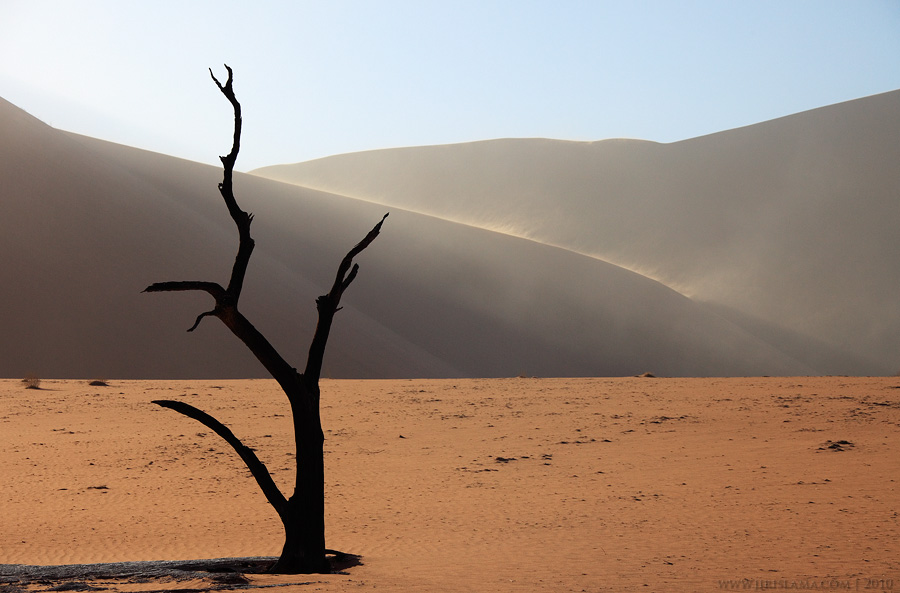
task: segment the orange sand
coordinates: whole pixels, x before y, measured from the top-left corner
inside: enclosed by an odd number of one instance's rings
[[[344,574],[297,577],[250,576],[254,584],[294,583],[278,591],[718,591],[743,578],[750,588],[805,582],[865,588],[870,579],[882,579],[877,590],[900,590],[900,378],[789,378],[670,379],[666,378],[323,381],[323,419],[326,430],[327,544],[332,548],[361,555],[363,563]],[[183,399],[215,415],[256,450],[282,485],[292,480],[288,405],[273,381],[112,381],[108,387],[89,387],[85,381],[43,381],[41,390],[26,390],[18,380],[0,380],[0,456],[5,478],[0,485],[0,563],[49,564],[278,555],[282,538],[279,521],[232,450],[201,424],[148,403],[154,398]],[[205,588],[203,580],[170,586]],[[838,451],[827,446],[838,440],[851,442]]]

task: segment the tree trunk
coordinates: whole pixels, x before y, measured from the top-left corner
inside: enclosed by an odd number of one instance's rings
[[[324,435],[321,425],[319,409],[319,385],[311,386],[301,379],[297,392],[288,394],[292,407],[296,452],[296,473],[294,494],[287,501],[286,510],[281,516],[285,532],[285,542],[280,558],[270,571],[277,573],[301,573],[328,572],[330,568],[325,550],[324,497]]]
[[[326,557],[324,513],[324,474],[323,451],[324,440],[320,432],[318,437],[311,435],[298,440],[297,472],[304,477],[299,479],[294,493],[288,501],[286,512],[282,517],[285,534],[285,542],[279,559],[270,571],[277,573],[303,573],[330,572],[330,566]]]

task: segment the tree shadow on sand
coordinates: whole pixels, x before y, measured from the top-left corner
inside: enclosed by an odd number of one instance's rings
[[[13,564],[0,564],[0,593],[43,591],[89,591],[118,590],[117,586],[125,583],[160,584],[158,589],[141,589],[146,593],[176,590],[193,592],[243,590],[273,587],[268,583],[255,584],[244,575],[264,575],[276,562],[278,557],[245,557],[176,561],[144,561],[90,564],[52,565],[48,566]],[[346,574],[345,570],[362,564],[360,556],[327,549],[328,558],[332,567],[332,574]],[[301,581],[279,583],[279,586],[309,585],[318,582],[310,579],[313,575],[296,575]],[[184,581],[196,581],[187,589],[177,583]]]

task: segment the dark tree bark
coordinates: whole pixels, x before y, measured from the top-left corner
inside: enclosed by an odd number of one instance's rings
[[[249,231],[254,216],[240,209],[233,193],[233,171],[239,150],[242,122],[240,105],[234,94],[232,69],[226,65],[228,79],[224,85],[209,71],[215,83],[234,108],[234,132],[232,149],[227,156],[220,157],[224,170],[223,180],[218,187],[239,233],[239,246],[227,289],[215,282],[197,281],[157,282],[146,288],[144,292],[185,291],[205,291],[213,297],[215,305],[212,310],[199,314],[189,332],[194,331],[206,316],[218,317],[247,347],[279,384],[289,400],[292,412],[296,451],[296,480],[293,494],[288,498],[279,490],[266,467],[251,449],[247,447],[226,427],[211,416],[183,402],[159,400],[153,402],[199,421],[222,437],[240,456],[282,521],[285,529],[285,542],[281,556],[270,571],[280,573],[310,573],[330,571],[324,536],[324,475],[323,452],[324,436],[321,424],[319,406],[320,397],[319,380],[326,345],[335,313],[339,310],[342,295],[355,278],[359,269],[352,259],[367,248],[378,235],[387,213],[374,227],[341,261],[334,283],[328,293],[317,298],[318,321],[303,374],[287,363],[269,342],[237,309],[247,268],[255,243]]]

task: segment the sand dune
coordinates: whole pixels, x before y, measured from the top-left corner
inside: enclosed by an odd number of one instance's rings
[[[294,584],[286,592],[355,590],[453,592],[704,591],[787,589],[771,583],[841,583],[816,590],[896,590],[900,577],[896,476],[900,470],[900,382],[895,378],[794,378],[756,379],[546,379],[323,381],[323,416],[326,432],[326,536],[329,547],[361,555],[363,564],[342,575],[248,576],[249,585]],[[114,381],[107,387],[90,387],[83,381],[45,381],[41,391],[25,390],[18,381],[0,381],[0,456],[5,478],[0,484],[0,564],[56,564],[278,555],[282,534],[277,516],[228,446],[193,421],[147,403],[161,396],[190,402],[212,412],[255,448],[281,485],[292,481],[290,422],[284,397],[273,381]],[[229,589],[222,574],[181,582],[153,579],[149,582],[93,581],[93,586],[123,591]],[[79,578],[32,584],[32,590],[78,590]],[[0,565],[0,588],[13,570]]]
[[[900,282],[900,166],[900,91],[894,91],[669,145],[629,139],[579,142],[533,139],[513,139],[365,152],[255,170],[254,174],[428,214],[525,237],[592,255],[652,277],[697,301],[714,304],[716,312],[825,373],[893,373],[900,369],[900,313],[893,293]]]
[[[221,173],[215,168],[55,130],[7,103],[0,101],[0,164],[4,209],[0,233],[6,264],[2,267],[0,376],[171,378],[232,378],[265,376],[262,368],[214,318],[189,335],[184,331],[210,304],[203,294],[139,294],[151,282],[170,280],[226,280],[234,257],[237,235],[215,188]],[[808,374],[826,371],[744,329],[657,282],[595,258],[489,230],[392,207],[383,235],[359,260],[363,271],[346,295],[325,362],[324,374],[335,377],[573,376],[630,375],[648,371],[668,375],[717,375]],[[235,185],[242,207],[256,214],[254,233],[257,243],[242,300],[242,310],[287,358],[302,364],[315,321],[314,299],[331,283],[339,259],[385,213],[382,205],[241,174]]]

